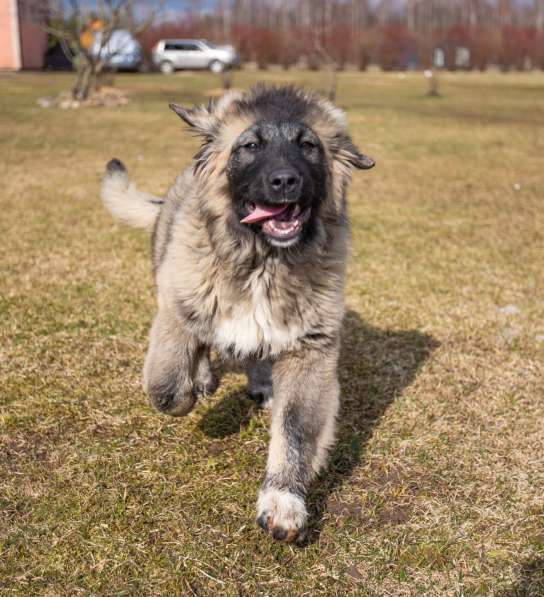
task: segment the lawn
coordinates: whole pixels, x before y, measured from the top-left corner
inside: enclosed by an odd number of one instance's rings
[[[544,595],[544,74],[443,74],[440,98],[427,98],[422,74],[350,73],[339,76],[338,104],[346,109],[355,141],[378,162],[374,170],[355,174],[349,198],[353,232],[341,368],[342,414],[330,466],[311,494],[312,521],[307,543],[301,547],[273,543],[254,523],[254,505],[266,457],[268,418],[244,397],[244,376],[226,366],[220,390],[181,421],[158,414],[148,404],[139,384],[147,333],[155,307],[147,234],[114,224],[98,199],[99,179],[108,158],[123,158],[142,189],[161,194],[195,152],[198,144],[166,106],[171,99],[187,104],[203,100],[219,83],[211,74],[119,75],[115,83],[131,97],[127,107],[75,110],[41,109],[35,100],[69,87],[70,75],[24,74],[0,77],[0,237],[0,594],[5,595],[462,595]],[[323,88],[327,80],[317,72],[236,73],[234,83],[244,89],[259,79]]]

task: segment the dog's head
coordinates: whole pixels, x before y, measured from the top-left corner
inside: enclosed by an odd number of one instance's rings
[[[293,87],[271,87],[257,86],[246,95],[232,92],[206,107],[200,106],[190,110],[171,103],[172,109],[204,138],[205,143],[195,158],[195,173],[218,192],[228,199],[229,205],[220,207],[230,210],[228,222],[242,234],[254,234],[270,245],[286,248],[312,238],[325,211],[340,214],[344,211],[344,193],[353,167],[367,169],[375,164],[355,147],[348,133],[344,113],[329,102],[309,93]]]

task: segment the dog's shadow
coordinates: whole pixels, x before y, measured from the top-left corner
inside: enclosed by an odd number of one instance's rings
[[[308,497],[311,515],[307,537],[308,543],[317,539],[321,528],[322,515],[327,507],[327,498],[352,475],[355,468],[363,459],[365,447],[390,404],[400,397],[405,389],[412,383],[418,371],[439,344],[433,337],[415,330],[400,331],[379,329],[364,322],[356,312],[350,310],[345,318],[339,367],[339,375],[341,387],[341,410],[338,423],[337,441],[331,453],[328,470],[321,475]]]
[[[519,576],[513,585],[499,593],[499,597],[523,597],[532,596],[536,597],[544,595],[544,557],[537,557],[523,563],[519,572]]]
[[[319,533],[321,516],[325,509],[328,496],[351,476],[353,470],[361,462],[365,447],[371,437],[373,430],[391,403],[402,395],[405,388],[411,384],[422,365],[439,345],[433,337],[415,330],[402,331],[384,330],[366,324],[355,311],[349,311],[345,318],[342,341],[342,350],[339,365],[339,375],[341,387],[341,407],[336,444],[331,453],[329,468],[321,476],[310,493],[309,502],[311,517],[309,525],[308,541],[314,541]],[[198,427],[207,435],[218,438],[236,433],[248,424],[254,410],[253,403],[238,390],[229,394],[203,415]]]

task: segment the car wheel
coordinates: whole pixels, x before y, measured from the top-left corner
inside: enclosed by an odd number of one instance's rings
[[[162,61],[160,65],[160,70],[162,74],[169,75],[174,73],[174,66],[172,62],[168,61]]]
[[[225,64],[218,60],[215,60],[211,62],[209,66],[209,70],[213,73],[218,74],[224,71],[225,69]]]

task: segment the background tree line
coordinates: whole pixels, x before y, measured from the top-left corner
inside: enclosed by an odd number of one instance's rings
[[[205,0],[192,0],[183,3],[185,10],[180,15],[156,24],[141,33],[140,40],[147,54],[159,39],[170,37],[201,37],[217,42],[229,42],[236,46],[244,61],[255,61],[261,69],[271,64],[280,64],[286,68],[303,61],[311,68],[319,68],[324,62],[333,62],[339,70],[350,64],[364,70],[372,62],[387,70],[430,67],[439,47],[446,69],[463,68],[484,70],[491,65],[497,65],[504,70],[537,68],[544,69],[544,0],[414,0],[382,0],[375,2],[368,0],[218,0],[213,7]],[[464,49],[464,59],[459,62],[459,47]]]

